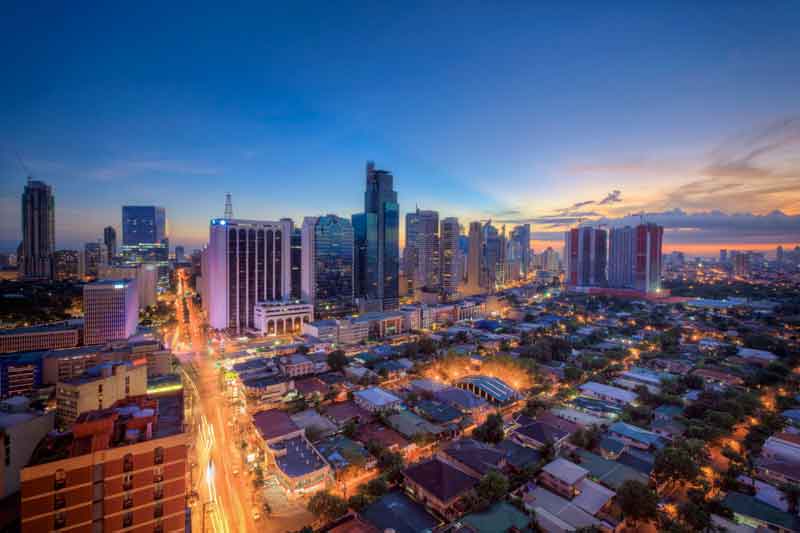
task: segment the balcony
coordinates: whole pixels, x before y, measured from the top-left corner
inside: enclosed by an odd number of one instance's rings
[[[163,505],[159,503],[154,508],[154,519],[160,518],[162,517],[164,513],[163,509]]]
[[[54,520],[54,529],[60,529],[65,527],[66,525],[66,517],[64,516],[56,516]]]
[[[123,483],[123,490],[124,490],[128,491],[133,489],[133,483],[132,479],[128,479],[130,480],[124,480]]]
[[[55,496],[54,501],[54,509],[58,510],[64,508],[66,505],[65,497],[61,494]]]
[[[124,509],[128,509],[132,507],[134,503],[132,498],[130,497],[126,497],[128,498],[123,499],[123,507]]]
[[[65,478],[63,479],[55,479],[54,484],[54,490],[59,490],[65,488],[66,484],[66,480]]]
[[[154,493],[154,500],[159,500],[163,499],[164,495],[164,493],[163,489],[159,489],[161,490],[156,490]]]
[[[127,460],[127,458],[124,462],[123,467],[123,471],[125,472],[129,472],[133,471],[133,460]]]
[[[123,520],[123,528],[127,528],[132,526],[133,524],[133,514],[130,512],[128,512],[124,515]]]

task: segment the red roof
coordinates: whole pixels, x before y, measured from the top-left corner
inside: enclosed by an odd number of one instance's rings
[[[253,423],[259,432],[265,440],[270,440],[290,434],[300,429],[292,420],[288,414],[284,411],[276,409],[272,409],[259,412],[253,415]]]
[[[386,448],[398,447],[401,450],[406,448],[410,442],[396,431],[390,428],[384,426],[378,423],[370,423],[360,427],[357,434],[356,439],[366,445],[368,442],[375,442]]]

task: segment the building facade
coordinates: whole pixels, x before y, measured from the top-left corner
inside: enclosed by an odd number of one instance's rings
[[[135,279],[137,284],[137,291],[140,309],[144,309],[150,306],[156,305],[157,290],[158,282],[158,270],[156,266],[151,264],[141,264],[137,265],[101,265],[98,269],[98,278],[112,280],[131,280]]]
[[[459,265],[460,253],[458,243],[461,231],[458,219],[454,217],[449,217],[442,220],[440,226],[440,252],[439,254],[441,267],[440,274],[442,291],[448,299],[458,293],[459,287],[461,282],[460,275],[461,270]]]
[[[406,243],[404,251],[404,272],[410,289],[434,288],[438,291],[440,284],[439,227],[439,217],[438,212],[430,210],[422,210],[418,208],[413,212],[406,214]]]
[[[123,245],[155,244],[159,244],[165,241],[167,237],[166,228],[166,217],[164,208],[155,206],[122,206],[122,221]]]
[[[147,395],[147,368],[146,361],[140,360],[133,363],[106,363],[89,369],[83,375],[67,380],[58,382],[56,386],[56,414],[60,423],[67,425],[75,421],[81,413],[107,408],[126,398]]]
[[[471,222],[469,226],[469,243],[467,273],[467,293],[471,295],[478,294],[485,292],[486,284],[484,269],[483,249],[484,245],[483,229],[480,222]]]
[[[7,353],[71,348],[80,345],[82,333],[79,321],[53,323],[44,325],[0,330],[0,353]]]
[[[314,310],[311,304],[296,302],[258,302],[254,308],[255,329],[262,335],[270,335],[301,334],[304,323],[313,322]]]
[[[291,292],[291,246],[292,222],[287,219],[277,222],[234,219],[211,219],[210,234],[203,274],[204,292],[204,301],[211,327],[220,330],[229,330],[239,334],[255,327],[255,304],[262,301],[271,302],[288,300]]]
[[[22,195],[21,205],[22,221],[22,234],[21,253],[18,259],[19,271],[23,278],[34,279],[52,279],[54,272],[55,232],[54,226],[55,214],[54,199],[51,187],[43,182],[29,179]]]
[[[611,229],[609,239],[608,286],[616,288],[631,288],[647,293],[659,292],[661,287],[662,255],[663,227],[651,223],[638,225],[634,227],[629,226]]]
[[[88,345],[129,338],[136,332],[139,311],[138,292],[136,280],[101,280],[83,286],[84,343]]]
[[[143,399],[124,403],[114,408],[83,414],[73,426],[70,439],[47,438],[36,450],[30,464],[21,471],[21,529],[23,533],[58,530],[75,531],[146,531],[156,533],[184,531],[186,520],[186,481],[188,436],[183,430],[182,401],[173,397],[162,397],[157,400]]]
[[[80,275],[81,261],[80,252],[76,250],[57,250],[54,255],[54,264],[55,272],[54,277],[60,281],[77,279]]]
[[[117,241],[116,230],[111,226],[107,226],[104,230],[104,236],[103,240],[105,245],[107,254],[106,261],[107,264],[111,264],[117,253]]]
[[[301,294],[304,301],[314,305],[314,315],[321,319],[344,316],[354,311],[354,236],[352,224],[349,220],[333,215],[326,215],[321,217],[305,217],[302,228],[302,273]]]
[[[568,230],[565,235],[566,284],[570,286],[588,287],[589,286],[602,287],[607,285],[607,230],[585,226]]]
[[[389,171],[375,169],[374,162],[367,162],[366,176],[365,209],[363,213],[352,215],[355,249],[354,261],[355,267],[355,294],[361,310],[368,311],[394,310],[399,306],[399,207],[396,193],[393,189],[393,176]]]

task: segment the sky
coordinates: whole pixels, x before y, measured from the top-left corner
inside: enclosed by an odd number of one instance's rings
[[[563,230],[581,221],[612,225],[648,219],[665,225],[665,249],[714,256],[719,248],[764,250],[799,244],[800,230],[800,2],[776,2],[351,2],[218,4],[15,2],[5,4],[0,22],[0,248],[15,248],[20,238],[20,198],[27,174],[54,186],[58,249],[98,239],[106,225],[120,226],[122,204],[154,204],[166,207],[171,243],[196,249],[207,240],[209,218],[222,215],[225,192],[231,192],[236,217],[272,220],[334,213],[343,216],[362,210],[366,159],[393,172],[402,214],[417,206],[468,221],[492,219],[498,224],[532,223],[535,250],[561,247]]]

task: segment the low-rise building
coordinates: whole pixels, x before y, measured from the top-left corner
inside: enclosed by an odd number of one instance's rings
[[[633,392],[619,388],[595,382],[587,382],[580,386],[580,390],[583,395],[592,398],[614,403],[623,406],[636,402],[638,398],[637,394]]]
[[[43,412],[31,409],[29,400],[21,396],[16,396],[0,403],[0,439],[4,444],[0,449],[0,500],[20,490],[20,470],[28,464],[35,447],[54,427],[55,412]]]
[[[315,365],[309,358],[302,354],[297,353],[283,358],[281,358],[280,367],[284,374],[293,378],[307,375],[315,373]]]
[[[7,329],[0,329],[0,354],[19,352],[37,351],[72,348],[80,345],[82,334],[82,321],[66,321],[62,322],[36,326]]]
[[[82,413],[106,408],[115,404],[119,401],[128,398],[147,395],[147,368],[146,364],[124,363],[106,363],[91,368],[81,376],[60,382],[56,386],[56,412],[60,423],[67,425],[73,422]]]
[[[400,406],[402,400],[393,394],[379,387],[372,387],[355,392],[353,398],[356,404],[370,413],[393,410]]]
[[[403,471],[404,485],[407,493],[444,518],[450,520],[460,515],[457,505],[471,489],[477,485],[478,479],[467,474],[445,462],[436,458],[410,466]]]
[[[157,399],[139,398],[134,401],[124,401],[111,408],[84,413],[76,420],[70,433],[50,436],[37,447],[29,465],[21,471],[21,516],[23,533],[57,530],[94,531],[183,531],[186,518],[186,482],[188,435],[184,433],[182,396],[162,396]]]
[[[283,335],[294,333],[302,333],[304,324],[313,322],[313,305],[299,302],[262,302],[255,303],[254,310],[254,324],[257,331],[260,335],[268,335],[272,334]]]

